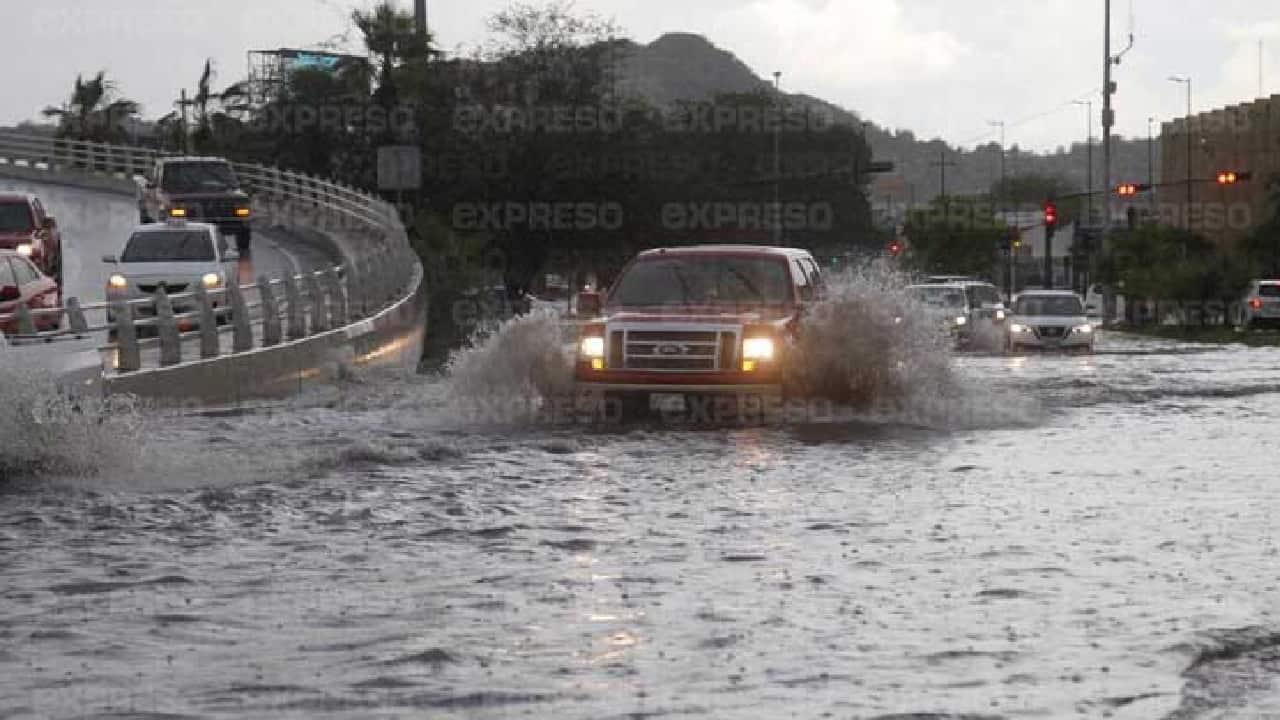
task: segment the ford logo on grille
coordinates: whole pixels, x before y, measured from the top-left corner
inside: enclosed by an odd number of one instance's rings
[[[689,348],[685,345],[671,344],[665,344],[657,347],[658,354],[666,356],[685,355],[689,352]]]

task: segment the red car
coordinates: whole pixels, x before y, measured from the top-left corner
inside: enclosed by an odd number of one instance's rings
[[[33,311],[58,308],[61,304],[60,290],[56,282],[44,274],[26,257],[14,251],[0,249],[0,332],[9,335],[18,333],[16,313],[20,304],[24,304]],[[60,326],[62,318],[57,314],[34,314],[37,331],[57,330]]]
[[[585,293],[579,296],[579,314],[588,319],[580,334],[575,376],[578,391],[619,398],[624,414],[684,403],[696,396],[781,397],[786,356],[801,310],[820,296],[825,285],[820,269],[808,251],[790,248],[714,245],[653,250],[642,253],[627,266],[607,294]]]
[[[32,259],[43,273],[54,278],[60,286],[62,280],[62,249],[61,234],[54,218],[48,215],[42,203],[36,196],[26,193],[0,193],[0,250],[13,250]]]

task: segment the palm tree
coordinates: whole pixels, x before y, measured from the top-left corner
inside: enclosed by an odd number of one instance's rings
[[[195,129],[192,134],[193,145],[197,151],[215,153],[229,145],[230,136],[241,124],[239,116],[250,109],[247,103],[248,87],[246,82],[235,83],[217,94],[211,90],[213,75],[211,60],[206,60],[197,88],[195,96],[190,102],[195,110]]]
[[[406,61],[423,60],[435,54],[430,45],[430,36],[423,38],[418,35],[413,15],[396,7],[390,0],[384,0],[369,11],[356,10],[352,12],[351,20],[362,35],[367,49],[375,57],[379,67],[379,92],[386,105],[388,99],[394,102],[396,92],[393,74],[396,68]]]
[[[105,72],[100,72],[87,82],[81,75],[77,76],[73,91],[67,103],[60,107],[46,107],[43,112],[43,116],[59,118],[58,137],[97,142],[119,142],[126,138],[125,122],[139,114],[140,106],[135,101],[115,97],[115,84],[105,78]]]

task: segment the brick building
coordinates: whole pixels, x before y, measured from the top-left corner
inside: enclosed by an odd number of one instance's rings
[[[1269,215],[1267,183],[1272,174],[1280,172],[1280,94],[1164,123],[1160,138],[1161,170],[1158,187],[1148,199],[1161,222],[1180,227],[1189,227],[1219,244],[1230,245],[1246,235]],[[1253,174],[1251,179],[1224,186],[1217,183],[1217,176],[1224,171]],[[1188,157],[1190,161],[1190,201],[1188,197]],[[1139,209],[1145,203],[1141,198],[1131,202]]]

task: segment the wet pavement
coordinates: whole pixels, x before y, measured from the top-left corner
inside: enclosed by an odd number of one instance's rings
[[[449,402],[443,379],[363,377],[285,405],[192,415],[117,409],[85,431],[102,447],[143,443],[138,451],[92,453],[56,473],[9,470],[0,490],[0,717],[296,718],[983,717],[1257,717],[1280,710],[1274,679],[1280,662],[1280,571],[1273,519],[1280,504],[1275,435],[1280,423],[1280,350],[1207,347],[1107,336],[1096,357],[959,358],[957,381],[965,390],[945,411],[752,428],[478,426]]]

